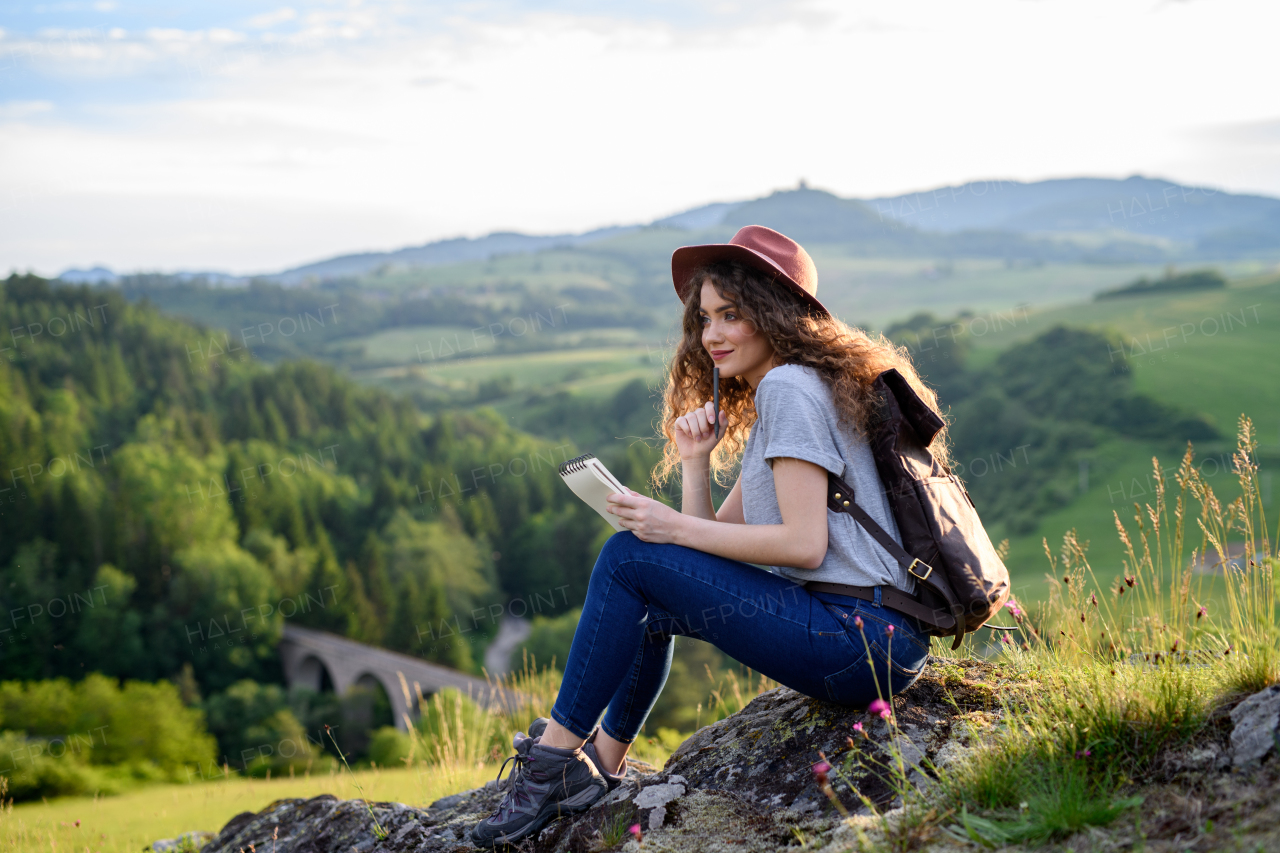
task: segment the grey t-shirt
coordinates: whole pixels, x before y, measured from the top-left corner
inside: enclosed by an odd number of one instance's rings
[[[901,539],[868,443],[853,430],[840,427],[831,389],[818,372],[803,365],[781,365],[770,370],[759,383],[754,399],[758,418],[749,435],[742,458],[740,481],[744,515],[747,524],[782,524],[770,460],[781,457],[807,460],[844,479],[855,491],[855,501],[899,543]],[[914,579],[850,516],[827,509],[828,549],[821,566],[813,570],[774,566],[773,572],[799,582],[824,581],[861,586],[886,585],[914,593]]]

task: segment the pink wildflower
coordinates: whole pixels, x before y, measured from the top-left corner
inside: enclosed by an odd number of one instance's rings
[[[862,722],[855,722],[852,727],[854,731],[861,733],[864,729]]]
[[[876,699],[871,702],[867,710],[870,714],[879,716],[883,719],[888,719],[892,713],[891,707],[888,703],[881,699]]]
[[[893,637],[895,629],[893,625],[888,625],[886,628],[886,632],[889,637]]]
[[[1200,606],[1197,612],[1196,616],[1197,620],[1207,615],[1207,608],[1203,606]]]
[[[634,836],[638,842],[642,842],[642,834],[640,824],[638,823],[632,825],[629,829],[630,834]]]
[[[1001,635],[1001,641],[1006,644],[1011,644],[1012,642],[1010,635],[1006,633]]]
[[[1091,751],[1087,749],[1076,752],[1076,758],[1087,758],[1091,756]]]
[[[855,616],[854,624],[860,631],[864,626],[863,619],[859,616]]]
[[[1091,593],[1091,603],[1094,607],[1098,607],[1098,601],[1095,593]]]

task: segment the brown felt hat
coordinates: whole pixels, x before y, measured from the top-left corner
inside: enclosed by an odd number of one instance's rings
[[[672,255],[672,274],[676,292],[683,303],[691,284],[689,277],[698,268],[717,261],[728,260],[739,261],[764,273],[775,283],[782,285],[796,293],[808,304],[824,315],[831,314],[815,296],[818,280],[816,267],[810,256],[799,244],[782,234],[764,226],[751,225],[741,228],[727,244],[706,244],[678,248]]]

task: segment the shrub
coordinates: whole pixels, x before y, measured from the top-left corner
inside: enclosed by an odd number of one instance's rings
[[[404,765],[410,761],[414,751],[411,737],[392,726],[385,726],[375,731],[370,742],[368,756],[371,761],[380,767],[395,767]]]
[[[116,789],[97,768],[88,765],[82,753],[55,740],[27,736],[22,731],[0,731],[0,774],[7,782],[9,795],[15,802],[46,797],[81,795],[100,793],[114,793]]]
[[[115,680],[93,673],[75,684],[66,679],[0,683],[0,729],[20,729],[33,738],[43,738],[56,748],[59,742],[83,755],[84,764],[103,765],[150,763],[171,778],[180,778],[184,765],[214,759],[216,742],[206,732],[202,711],[184,706],[175,686],[167,682],[150,683],[130,681],[120,687]]]
[[[210,731],[217,737],[222,760],[232,767],[254,775],[287,772],[290,767],[301,768],[313,764],[321,751],[316,748],[320,738],[310,739],[289,706],[288,696],[280,686],[241,680],[221,693],[209,697],[203,704],[208,716]]]

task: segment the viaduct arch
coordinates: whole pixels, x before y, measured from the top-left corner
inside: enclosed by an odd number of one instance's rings
[[[369,685],[371,681],[380,684],[389,699],[397,728],[407,731],[407,721],[416,715],[416,702],[409,702],[416,683],[425,697],[445,687],[454,687],[476,700],[480,705],[491,709],[502,704],[504,698],[501,691],[479,678],[450,668],[354,641],[330,633],[286,624],[278,646],[286,684],[291,687],[295,685],[319,691],[326,671],[339,697],[356,685]]]

